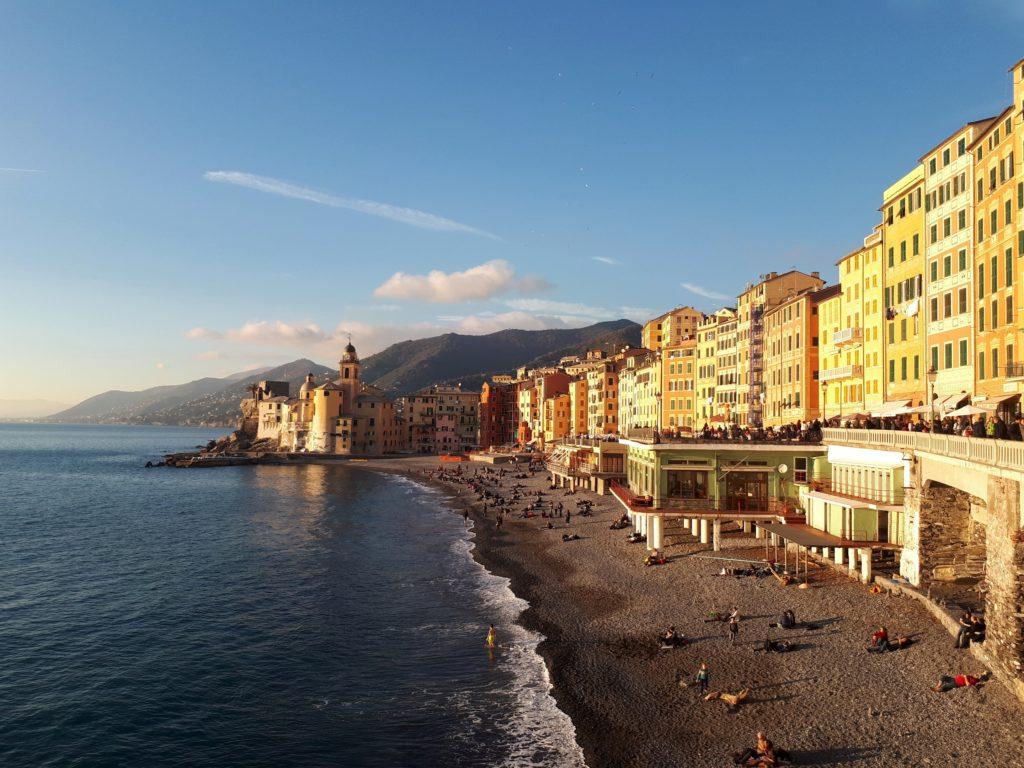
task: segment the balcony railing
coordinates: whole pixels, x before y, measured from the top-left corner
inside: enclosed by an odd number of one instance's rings
[[[833,344],[837,346],[861,342],[862,337],[862,330],[858,327],[853,327],[840,330],[833,334]]]
[[[1004,367],[1004,376],[1007,378],[1020,378],[1024,377],[1024,363],[1007,363]]]
[[[853,429],[825,428],[822,433],[826,443],[842,443],[856,446],[883,450],[916,451],[935,454],[999,468],[1024,471],[1024,442],[912,432],[895,430]]]
[[[764,499],[755,501],[740,497],[704,498],[662,498],[656,505],[652,496],[638,495],[624,485],[613,480],[611,484],[611,492],[632,511],[647,513],[657,511],[692,512],[696,514],[719,514],[724,517],[737,514],[760,514],[782,518],[795,517],[800,512],[794,503],[778,499]]]
[[[830,479],[815,479],[810,482],[809,486],[811,490],[851,499],[864,501],[872,503],[889,505],[894,504],[902,504],[904,499],[904,487],[891,487],[885,488],[873,487],[867,484]]]
[[[824,382],[862,376],[862,365],[848,365],[846,366],[821,370],[819,376],[819,381]]]

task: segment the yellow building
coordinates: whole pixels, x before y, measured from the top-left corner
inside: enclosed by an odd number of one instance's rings
[[[728,308],[723,308],[707,316],[698,326],[697,335],[695,382],[696,395],[694,420],[695,425],[699,428],[715,419],[717,398],[717,351],[719,326],[726,322],[735,321],[735,310]]]
[[[819,401],[822,418],[856,415],[879,409],[883,402],[884,310],[882,245],[879,227],[865,239],[862,247],[848,254],[838,261],[840,293],[819,304],[818,312],[820,356],[819,369]]]
[[[691,433],[695,425],[696,373],[696,354],[698,342],[696,336],[662,348],[662,404],[660,428],[675,433],[682,432]]]
[[[886,372],[886,387],[884,411],[896,409],[910,401],[915,405],[923,404],[925,397],[924,333],[922,319],[925,258],[924,253],[924,168],[919,164],[884,192],[882,211],[883,218],[882,229],[886,318],[884,357]]]
[[[734,310],[728,309],[729,316],[721,318],[717,326],[715,348],[715,399],[714,404],[716,421],[739,423],[737,415],[739,371],[737,341],[737,316]]]
[[[547,397],[544,401],[544,415],[543,419],[544,437],[544,444],[548,445],[569,435],[571,420],[571,396],[567,393]]]
[[[974,279],[975,249],[974,245],[975,207],[974,155],[970,149],[976,137],[993,124],[993,117],[967,124],[941,142],[921,159],[925,175],[926,290],[927,305],[925,345],[928,369],[935,371],[934,394],[939,405],[947,404],[954,407],[960,399],[957,395],[963,392],[964,398],[974,390]]]
[[[837,299],[841,287],[837,285],[819,290],[807,288],[764,313],[764,358],[765,368],[763,422],[764,426],[777,426],[816,419],[819,415],[819,393],[815,375],[818,371],[819,355],[819,304]]]
[[[613,359],[598,360],[586,373],[587,409],[587,434],[595,436],[617,433],[618,428],[618,410],[617,406],[618,390],[618,367]]]
[[[569,434],[573,436],[584,435],[588,433],[587,420],[587,379],[582,376],[571,381],[569,385],[570,405],[570,427]]]
[[[642,328],[642,346],[653,351],[659,351],[666,345],[678,343],[684,339],[694,337],[698,326],[704,317],[703,313],[690,306],[676,308],[662,315],[647,322]]]
[[[618,398],[619,432],[625,436],[635,435],[637,430],[652,430],[657,428],[660,416],[661,380],[661,362],[658,353],[645,350],[642,354],[628,355],[622,362],[618,378]]]
[[[1019,349],[1016,295],[1019,219],[1024,198],[1018,197],[1019,183],[1022,178],[1016,167],[1023,154],[1019,137],[1020,109],[1011,106],[993,120],[986,129],[980,131],[968,149],[973,153],[975,173],[975,250],[973,307],[975,312],[975,400],[994,403],[1018,391],[1018,384],[1007,376],[1008,370],[1014,380],[1020,379],[1015,352]],[[1024,70],[1023,64],[1014,67],[1014,101],[1024,97],[1021,80]]]
[[[774,309],[797,293],[810,289],[819,289],[825,284],[817,271],[809,275],[797,270],[791,270],[783,273],[771,272],[760,276],[758,282],[748,284],[745,290],[739,295],[737,305],[736,361],[736,397],[731,420],[743,425],[760,425],[762,420],[762,403],[764,391],[764,331],[763,318],[765,313]]]

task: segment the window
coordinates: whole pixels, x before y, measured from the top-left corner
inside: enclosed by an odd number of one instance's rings
[[[958,314],[965,314],[968,310],[968,292],[966,288],[960,288],[958,292]]]
[[[906,382],[907,378],[907,358],[902,356],[901,361],[901,380]]]
[[[808,479],[808,458],[804,457],[794,457],[794,482],[801,483],[806,483]]]
[[[959,341],[959,365],[963,366],[967,365],[968,357],[968,342],[965,338]]]
[[[999,359],[998,349],[994,349],[991,351],[992,359],[992,376],[997,377],[999,373],[999,369],[998,365]]]
[[[952,343],[946,343],[943,350],[944,354],[944,367],[948,369],[953,367],[953,347]]]
[[[1004,207],[1004,224],[1009,225],[1012,221],[1012,201],[1006,200]]]
[[[888,266],[890,267],[894,266],[894,250],[891,246],[888,250]]]
[[[946,292],[943,297],[943,317],[948,318],[953,315],[952,308],[952,292]]]
[[[951,233],[951,218],[947,216],[943,223],[943,237],[948,237]]]
[[[984,307],[978,309],[978,332],[985,332],[985,312]]]
[[[991,327],[994,331],[998,326],[998,301],[994,299],[991,304],[992,313],[991,318]],[[996,373],[993,371],[993,375]]]
[[[939,348],[936,346],[932,346],[930,350],[931,354],[931,367],[936,370],[940,369],[939,368]]]
[[[985,357],[983,352],[978,352],[978,366],[977,375],[979,380],[983,380],[986,378],[985,373]]]
[[[936,158],[932,157],[929,162],[929,174],[936,174]]]
[[[978,289],[978,297],[979,299],[984,297],[984,287],[985,283],[984,278],[984,264],[978,264],[978,275],[977,279],[978,283],[977,287]]]
[[[966,210],[962,210],[958,212],[958,230],[963,230],[966,226]]]
[[[950,150],[947,146],[947,148],[943,150],[942,157],[944,166],[950,164]]]
[[[941,319],[938,308],[938,297],[932,297],[930,304],[930,318],[933,322],[937,320]]]
[[[905,240],[900,242],[900,261],[905,262],[907,258],[907,253],[906,242]]]
[[[1007,248],[1004,254],[1004,284],[1007,288],[1013,285],[1013,255],[1012,248]]]
[[[957,144],[957,156],[959,157],[964,155],[966,151],[966,138],[960,138]]]
[[[920,363],[919,356],[915,354],[914,359],[914,364],[913,368],[914,374],[914,379],[920,378]]]
[[[1014,320],[1013,309],[1013,295],[1008,295],[1005,300],[1005,307],[1006,311],[1005,318],[1005,323],[1012,324]]]
[[[892,383],[895,381],[895,360],[890,358],[889,363],[889,382]]]
[[[933,282],[938,279],[938,262],[933,260],[930,264],[930,280]]]
[[[901,320],[901,332],[900,330],[901,337],[901,341],[907,341],[907,322],[905,318]]]
[[[920,251],[919,246],[919,235],[914,233],[913,238],[913,255],[915,256],[919,255]]]
[[[961,249],[958,253],[958,271],[963,271],[966,267],[966,249]]]
[[[952,270],[952,255],[945,255],[943,262],[943,277],[950,277]]]
[[[929,243],[935,243],[938,238],[938,234],[937,225],[932,225],[930,229],[930,238]]]
[[[977,224],[977,229],[976,238],[978,242],[982,242],[984,238],[984,218],[979,218]]]

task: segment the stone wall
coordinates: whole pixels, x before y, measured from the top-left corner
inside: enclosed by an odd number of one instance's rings
[[[1024,657],[1024,642],[1022,636],[1024,625],[1020,615],[1024,608],[1024,543],[1021,539],[1019,482],[989,476],[988,485],[988,510],[986,532],[986,542],[988,555],[986,605],[987,636],[984,645],[986,650],[999,666],[999,671],[1019,684],[1023,681],[1022,664]]]
[[[977,514],[978,509],[986,508],[983,502],[958,489],[931,482],[917,494],[918,542],[921,581],[925,584],[931,581],[953,581],[966,578],[980,578],[985,572],[986,542],[985,526]],[[972,516],[972,506],[976,512]]]

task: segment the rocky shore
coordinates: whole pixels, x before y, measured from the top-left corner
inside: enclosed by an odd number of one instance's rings
[[[764,548],[737,531],[727,535],[722,553],[709,552],[679,527],[667,529],[667,565],[647,568],[641,564],[645,545],[626,543],[626,531],[608,529],[622,511],[614,498],[549,491],[545,474],[519,482],[574,511],[577,498],[594,500],[594,515],[546,528],[547,520],[507,517],[500,530],[464,485],[442,483],[458,510],[469,509],[474,520],[475,557],[491,571],[510,578],[513,591],[531,604],[519,621],[546,635],[540,649],[550,667],[556,701],[573,719],[589,768],[628,766],[725,766],[734,752],[752,744],[759,729],[791,753],[800,766],[1024,766],[1024,715],[1013,695],[996,681],[943,694],[930,691],[941,675],[985,672],[970,653],[954,649],[951,636],[912,599],[886,593],[880,595],[826,568],[812,578],[812,588],[782,587],[774,578],[719,576],[725,562],[711,557],[763,558]],[[750,697],[732,713],[719,701],[704,702],[694,688],[677,685],[677,676],[691,677],[703,660],[710,667],[711,689],[733,693],[749,687]],[[429,483],[424,473],[438,466],[436,457],[369,461],[354,466],[404,473]],[[871,632],[880,625],[913,638],[912,647],[896,652],[870,655],[864,650]],[[731,645],[723,624],[703,620],[714,607],[726,611],[735,605],[743,616],[737,645]],[[655,634],[671,623],[690,638],[689,646],[661,651]],[[787,607],[818,628],[786,631],[768,628]],[[767,655],[759,649],[768,635],[793,642],[793,652]],[[564,543],[561,535],[572,532],[582,538]],[[478,464],[462,464],[463,472],[472,473]]]

